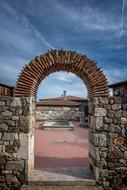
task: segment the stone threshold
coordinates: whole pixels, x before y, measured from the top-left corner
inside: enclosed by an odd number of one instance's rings
[[[94,185],[96,184],[95,180],[89,167],[63,167],[61,168],[41,168],[41,170],[33,170],[32,174],[29,178],[29,182],[40,182],[46,184],[46,183],[55,184],[55,182],[59,183],[60,184],[65,184],[65,181],[68,184],[77,184],[82,182],[82,184],[90,183]]]

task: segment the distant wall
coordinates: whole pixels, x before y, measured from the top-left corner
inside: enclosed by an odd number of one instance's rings
[[[66,120],[65,119],[69,120],[80,121],[81,114],[82,115],[84,115],[84,112],[82,111],[77,107],[73,107],[57,106],[36,106],[36,119],[37,121],[44,120],[50,120],[48,119],[53,120],[62,119]]]

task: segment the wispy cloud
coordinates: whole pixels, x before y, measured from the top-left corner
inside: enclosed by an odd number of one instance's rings
[[[51,49],[55,49],[43,36],[39,30],[32,24],[30,22],[26,16],[24,14],[22,17],[24,24],[25,27],[35,35],[37,39],[38,39],[47,47]]]
[[[17,16],[15,15],[17,15],[17,11],[8,3],[5,1],[2,3],[1,2],[2,7],[11,15]]]
[[[76,23],[73,26],[80,30],[91,31],[91,30],[95,31],[96,30],[103,31],[105,30],[118,31],[118,30],[120,27],[117,21],[113,15],[114,14],[109,14],[109,15],[104,12],[103,12],[96,7],[92,7],[88,4],[87,3],[80,9],[79,10],[75,7],[69,7],[64,4],[61,3],[57,1],[57,2],[55,5],[58,10],[62,12],[65,16],[66,17],[72,21]],[[80,29],[79,27],[80,25]]]
[[[69,74],[65,72],[58,72],[55,74],[55,78],[58,80],[67,82],[71,83],[73,80],[74,76],[75,75],[71,73]]]
[[[120,81],[125,80],[125,79],[127,75],[127,68],[115,68],[109,67],[108,69],[104,69],[104,72],[108,79],[109,83],[112,83]]]
[[[40,85],[38,91],[38,98],[50,97],[61,96],[61,95],[65,89],[67,91],[67,95],[73,95],[77,96],[86,97],[87,95],[87,90],[83,82],[77,77],[73,74],[71,73],[61,72],[57,72],[50,75],[46,78],[43,81]],[[60,74],[62,76],[60,77],[67,76],[68,76],[68,78],[67,80],[59,80]],[[68,79],[69,79],[70,79],[69,81],[68,83]],[[56,80],[57,78],[58,80]]]
[[[82,54],[87,54],[87,56],[97,61],[99,68],[101,65],[110,83],[111,83],[126,79],[127,73],[126,65],[127,61],[126,54],[127,48],[126,43],[127,45],[127,15],[127,2],[125,5],[125,13],[123,25],[124,31],[122,34],[121,42],[119,47],[121,51],[118,60],[117,53],[117,40],[119,35],[120,27],[121,10],[120,8],[121,2],[117,1],[105,0],[100,1],[96,0],[91,1],[87,0],[84,1],[80,0],[76,1],[60,0],[52,0],[52,3],[46,0],[40,1],[42,0],[25,0],[25,5],[20,1],[11,1],[5,0],[1,2],[0,9],[0,63],[1,67],[0,72],[0,81],[11,84],[15,84],[17,77],[21,70],[24,64],[28,63],[31,58],[32,60],[35,56],[47,51],[47,50],[57,48],[62,49],[74,50],[74,49]],[[86,96],[87,92],[82,81],[70,73],[62,73],[61,72],[52,74],[44,80],[40,86],[38,96],[40,97],[59,96],[66,89],[69,95]]]
[[[14,47],[15,45],[15,48],[24,49],[24,51],[34,51],[35,44],[39,41],[42,42],[42,47],[44,46],[47,48],[54,49],[54,48],[44,37],[41,30],[41,33],[29,20],[24,14],[19,12],[11,6],[8,2],[5,2],[2,4],[4,9],[12,16],[13,16],[13,21],[10,16],[9,18],[8,16],[8,21],[5,22],[1,17],[1,24],[0,37],[2,41],[4,38],[4,42],[9,44]]]
[[[15,85],[17,78],[19,74],[19,71],[21,71],[24,63],[25,63],[26,60],[17,56],[12,56],[11,58],[9,57],[4,56],[2,57],[1,55],[0,64],[1,67],[0,72],[0,81],[4,83],[9,83],[11,85]]]
[[[124,17],[125,5],[125,0],[123,0],[122,5],[122,9],[121,18],[120,27],[120,31],[118,39],[118,48],[117,46],[118,50],[118,54],[119,54],[120,44],[121,38],[124,31],[123,30],[123,21]]]

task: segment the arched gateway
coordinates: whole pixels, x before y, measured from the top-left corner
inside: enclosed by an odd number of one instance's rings
[[[56,50],[52,50],[47,53],[37,57],[25,66],[18,78],[14,92],[14,97],[10,96],[0,96],[0,136],[1,140],[0,149],[0,176],[3,181],[3,187],[13,187],[19,189],[25,183],[27,184],[34,168],[34,137],[35,115],[35,101],[37,88],[42,80],[49,74],[58,71],[65,71],[74,73],[83,81],[87,88],[89,93],[89,158],[90,162],[96,182],[104,187],[104,189],[121,189],[122,185],[127,185],[127,140],[126,136],[127,130],[127,122],[126,97],[121,97],[119,93],[124,91],[118,91],[117,88],[113,97],[109,96],[108,82],[100,68],[97,68],[96,63],[85,56],[72,51]]]
[[[35,96],[36,92],[37,89],[41,81],[48,75],[54,72],[59,71],[64,71],[71,72],[77,75],[85,84],[88,90],[90,98],[92,96],[108,96],[108,85],[106,77],[103,74],[100,68],[97,68],[96,64],[95,62],[90,60],[86,55],[82,55],[74,51],[54,50],[50,50],[52,51],[48,51],[48,53],[41,55],[32,60],[29,64],[25,66],[18,79],[17,82],[15,90],[15,96],[26,96],[30,97],[31,96]]]

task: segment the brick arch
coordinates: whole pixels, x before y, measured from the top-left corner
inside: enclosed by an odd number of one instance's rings
[[[98,68],[95,62],[90,60],[86,55],[82,55],[74,51],[54,50],[50,50],[52,51],[49,51],[45,54],[35,57],[31,62],[24,67],[18,78],[15,89],[15,96],[24,96],[28,97],[36,95],[37,89],[41,81],[48,75],[54,72],[59,71],[65,71],[74,73],[77,76],[83,81],[87,88],[90,97],[97,96],[108,96],[109,94],[108,82],[101,69],[102,68]]]

